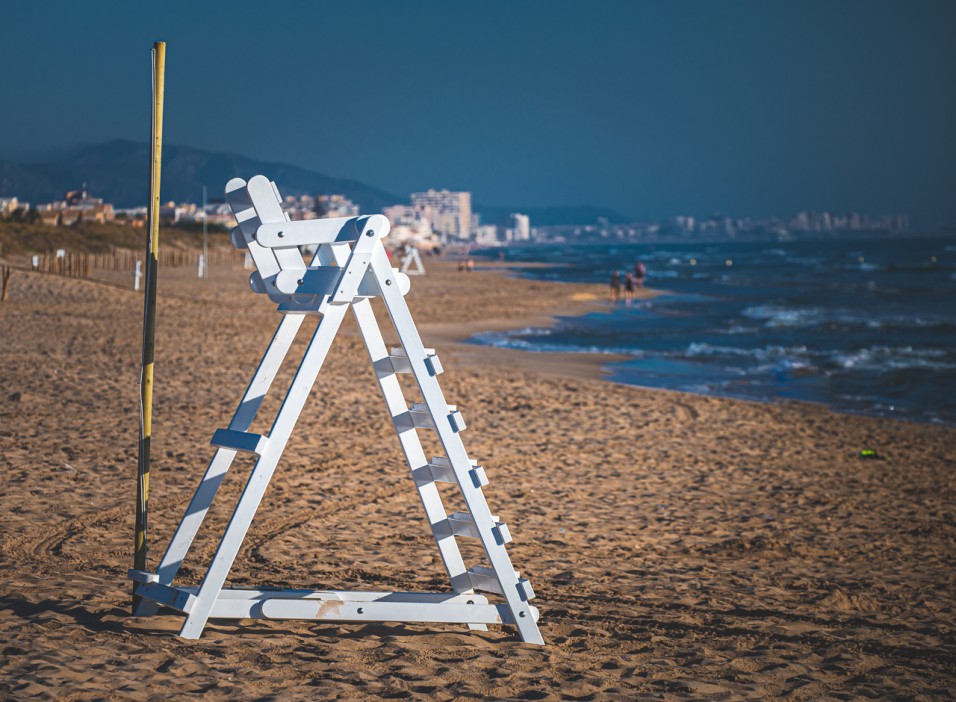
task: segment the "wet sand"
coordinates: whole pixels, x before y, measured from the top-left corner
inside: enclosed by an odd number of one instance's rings
[[[460,343],[471,331],[532,324],[603,304],[605,288],[518,280],[490,270],[464,275],[426,258],[427,276],[413,278],[408,301],[426,342],[442,354],[444,395],[466,416],[465,446],[489,473],[488,502],[511,527],[511,559],[534,586],[547,647],[523,646],[509,626],[476,633],[455,625],[335,625],[284,621],[212,622],[198,642],[176,638],[180,615],[132,619],[126,571],[131,561],[142,297],[130,289],[15,271],[0,319],[0,697],[7,699],[163,699],[203,693],[207,699],[852,699],[941,699],[956,691],[956,433],[953,429],[837,414],[807,403],[760,404],[620,386],[600,380],[602,358],[501,351]],[[333,348],[228,582],[333,589],[445,589],[442,567],[352,320]],[[279,318],[271,303],[248,292],[242,269],[216,270],[208,282],[185,269],[161,272],[150,527],[152,564],[156,564],[210,456],[209,439],[229,418]],[[230,475],[181,574],[184,584],[200,579],[252,463],[242,459]],[[860,460],[861,448],[876,448],[885,460]],[[468,564],[479,562],[475,546],[462,539]],[[278,409],[278,397],[266,400],[264,416]]]

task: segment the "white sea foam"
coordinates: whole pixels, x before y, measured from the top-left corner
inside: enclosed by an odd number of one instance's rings
[[[845,308],[792,307],[768,304],[747,307],[740,314],[746,318],[761,321],[766,328],[794,328],[827,325],[842,327],[866,327],[870,329],[878,329],[888,327],[934,327],[951,324],[950,320],[938,317],[924,316],[891,315],[878,318],[849,310]]]
[[[640,358],[644,356],[643,352],[637,349],[625,347],[605,347],[594,345],[555,343],[540,340],[551,335],[553,330],[542,328],[528,328],[522,329],[505,332],[484,332],[471,336],[470,341],[483,345],[499,348],[513,349],[533,352],[574,353],[580,353],[630,356],[634,358]]]
[[[846,370],[867,371],[879,371],[909,369],[947,370],[956,368],[956,364],[947,360],[947,353],[939,349],[917,349],[910,346],[899,347],[873,346],[868,348],[847,352],[832,354],[830,360],[839,367]]]

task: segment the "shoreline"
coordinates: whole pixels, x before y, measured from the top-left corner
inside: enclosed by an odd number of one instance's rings
[[[558,316],[579,316],[608,308],[607,292],[602,296],[598,291],[601,286],[571,281],[553,281],[555,285],[571,286],[574,291],[564,299],[566,305],[534,312],[523,317],[491,318],[471,322],[427,323],[422,325],[422,335],[452,349],[456,356],[470,366],[487,362],[482,356],[492,352],[498,362],[502,362],[509,367],[554,376],[607,380],[609,372],[604,365],[628,359],[627,355],[577,352],[542,352],[503,348],[473,343],[467,341],[478,333],[506,331],[528,327],[553,327]],[[509,275],[510,269],[543,266],[548,264],[525,265],[493,262],[472,274],[489,274],[512,280],[528,280],[515,275]],[[658,290],[642,289],[635,299],[648,299],[664,293]]]
[[[570,298],[579,304],[577,308],[565,310],[558,309],[546,314],[534,314],[522,320],[489,320],[486,326],[476,323],[465,325],[437,325],[435,332],[444,343],[453,344],[458,349],[478,348],[493,351],[511,367],[540,372],[551,376],[596,379],[619,386],[654,392],[660,391],[695,397],[701,397],[771,406],[779,404],[801,404],[822,408],[837,415],[885,420],[923,426],[956,428],[956,422],[937,421],[917,417],[872,413],[847,409],[819,400],[768,397],[764,399],[698,392],[658,386],[632,384],[611,379],[613,371],[606,366],[626,361],[633,357],[623,354],[608,354],[589,352],[536,351],[528,349],[515,349],[468,343],[468,339],[481,332],[508,331],[525,327],[551,328],[557,316],[578,316],[602,309],[611,309],[605,286],[574,281],[548,280],[549,284],[577,287],[581,289]],[[504,262],[492,261],[493,265],[483,266],[482,271],[515,280],[542,281],[509,274],[515,268],[552,268],[551,264],[540,262]],[[673,291],[655,288],[645,288],[638,291],[635,300],[670,295]],[[477,362],[463,350],[462,357],[471,363]],[[605,288],[603,297],[594,290]]]

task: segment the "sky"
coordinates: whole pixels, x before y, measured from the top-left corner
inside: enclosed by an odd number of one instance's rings
[[[400,195],[431,187],[470,190],[479,204],[534,206],[590,204],[611,207],[636,219],[689,215],[771,216],[813,210],[908,213],[919,227],[956,223],[956,2],[747,1],[443,2],[115,2],[75,3],[19,0],[5,3],[0,32],[0,158],[120,138],[147,141],[149,133],[150,51],[153,40],[167,41],[165,142],[300,165],[336,177],[355,178]]]

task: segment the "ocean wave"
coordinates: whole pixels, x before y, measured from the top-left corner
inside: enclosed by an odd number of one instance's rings
[[[911,369],[940,370],[956,370],[956,362],[947,351],[939,349],[922,349],[909,346],[892,347],[879,345],[850,351],[811,350],[804,346],[786,346],[770,345],[765,347],[745,348],[696,342],[690,344],[680,356],[688,359],[723,358],[727,360],[748,358],[758,364],[752,369],[756,372],[790,370],[862,371],[877,372]]]
[[[809,326],[821,323],[826,315],[822,309],[814,307],[808,308],[797,308],[774,305],[758,305],[745,308],[741,313],[744,317],[755,320],[763,321],[765,327],[773,328],[784,327],[796,327]]]
[[[762,322],[765,328],[802,328],[827,325],[843,327],[864,327],[870,329],[895,328],[917,328],[950,326],[954,324],[954,319],[937,316],[922,316],[894,315],[878,317],[853,311],[846,308],[791,307],[769,304],[746,307],[740,314],[746,318]]]
[[[717,333],[723,335],[751,334],[759,331],[759,328],[734,324],[728,328],[715,331]]]
[[[762,363],[785,360],[793,362],[803,362],[809,353],[806,346],[787,347],[774,345],[764,347],[746,348],[708,344],[703,342],[692,342],[682,354],[690,358],[715,357],[719,356],[728,357],[748,357]]]
[[[527,328],[505,332],[484,332],[473,335],[468,341],[479,345],[541,353],[579,353],[629,356],[635,358],[644,358],[644,353],[637,349],[629,347],[606,347],[595,345],[574,344],[548,342],[540,340],[552,334],[552,330],[540,328]]]
[[[880,371],[910,369],[945,370],[956,369],[956,364],[949,360],[947,352],[939,349],[918,349],[911,346],[897,347],[874,346],[849,352],[835,352],[828,358],[831,363],[844,370],[869,371]]]

